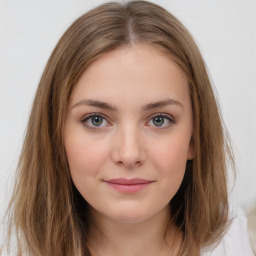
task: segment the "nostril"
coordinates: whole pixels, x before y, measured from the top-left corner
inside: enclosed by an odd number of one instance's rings
[[[124,165],[122,161],[118,161],[117,164],[118,165]]]
[[[137,161],[135,164],[135,165],[140,166],[143,164],[143,161]]]
[[[119,160],[121,161],[116,161],[116,163],[117,165],[122,166],[128,169],[132,169],[140,166],[143,164],[143,161],[137,161],[131,162],[123,161]]]
[[[117,134],[118,136],[115,141],[115,144],[113,144],[113,148],[111,154],[111,158],[113,162],[119,166],[122,166],[128,169],[130,169],[141,166],[143,163],[145,159],[144,150],[142,146],[144,144],[137,140],[135,132],[127,132],[124,134]]]

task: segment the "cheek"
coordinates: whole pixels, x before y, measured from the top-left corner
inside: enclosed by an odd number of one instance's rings
[[[164,167],[160,169],[165,169],[169,167],[173,167],[178,166],[176,167],[182,166],[186,163],[187,159],[188,149],[189,145],[188,147],[187,143],[182,143],[178,140],[174,140],[170,141],[165,141],[164,143],[157,145],[157,146],[154,151],[155,158],[158,163]],[[175,169],[174,167],[173,172]]]
[[[100,166],[102,166],[106,160],[108,152],[107,144],[102,141],[98,142],[82,135],[79,135],[79,133],[74,134],[66,137],[65,142],[65,146],[67,157],[69,163],[70,171],[72,176],[87,175],[93,174],[94,175],[100,170]]]
[[[171,138],[155,145],[154,150],[151,151],[152,160],[154,163],[156,170],[158,170],[159,178],[163,180],[166,187],[167,186],[174,187],[179,186],[183,179],[186,167],[188,153],[189,143],[181,137],[175,136],[175,138]]]

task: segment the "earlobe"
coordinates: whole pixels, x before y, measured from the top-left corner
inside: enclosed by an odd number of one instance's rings
[[[187,160],[192,160],[194,159],[196,154],[195,145],[193,139],[193,137],[190,142],[189,148],[188,149]]]

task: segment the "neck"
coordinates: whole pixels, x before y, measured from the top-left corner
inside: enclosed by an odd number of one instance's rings
[[[89,230],[89,244],[90,250],[93,256],[112,256],[114,255],[119,256],[123,255],[130,256],[145,256],[143,255],[152,256],[158,255],[161,256],[178,255],[178,253],[181,241],[181,234],[175,226],[173,222],[170,221],[170,211],[169,207],[167,207],[152,217],[140,222],[132,223],[123,222],[114,220],[105,216],[103,216],[93,210],[91,215],[93,220]]]

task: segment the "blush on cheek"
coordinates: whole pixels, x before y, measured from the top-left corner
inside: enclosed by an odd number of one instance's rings
[[[155,157],[155,159],[160,159],[156,162],[160,164],[161,164],[162,168],[160,169],[168,169],[168,171],[182,170],[185,168],[187,160],[187,147],[184,146],[184,143],[171,143],[173,144],[160,145],[162,146],[158,149],[154,151]]]
[[[80,139],[81,140],[74,140],[66,141],[68,147],[66,147],[66,151],[69,164],[71,173],[76,174],[81,173],[79,174],[85,175],[86,173],[90,173],[94,174],[101,170],[100,169],[100,168],[103,164],[107,153],[105,148],[103,144],[99,145],[99,143],[87,142],[89,141],[85,142],[84,141]]]

